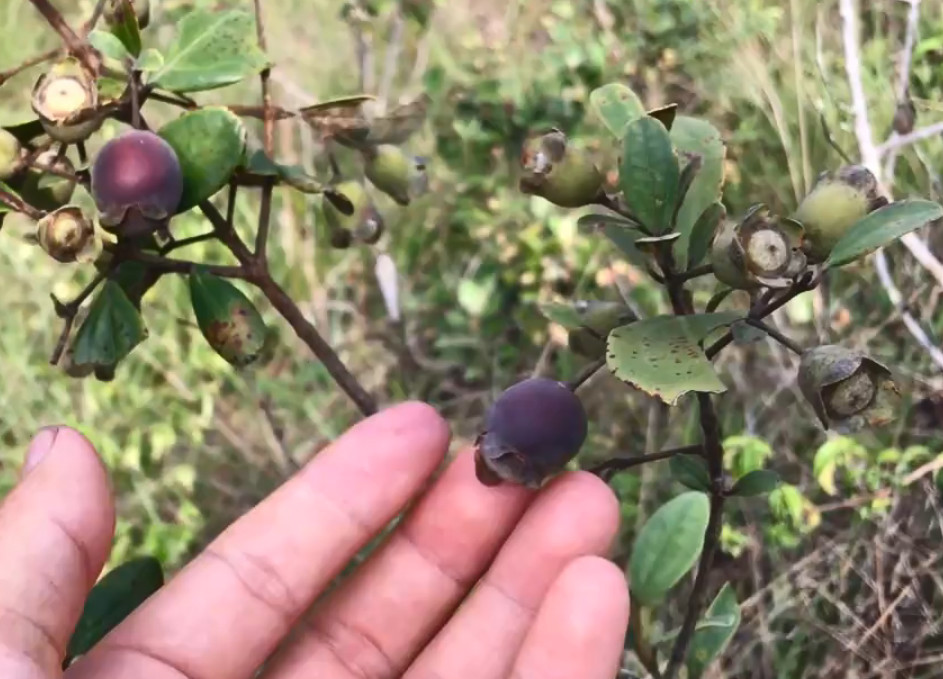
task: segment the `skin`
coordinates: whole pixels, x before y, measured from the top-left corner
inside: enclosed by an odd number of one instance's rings
[[[466,449],[444,464],[450,437],[448,425],[426,404],[405,402],[357,424],[223,533],[91,651],[66,670],[65,679],[248,679],[266,661],[266,679],[336,678],[341,679],[505,679],[612,679],[618,669],[628,617],[627,584],[620,569],[604,557],[617,533],[619,512],[615,496],[598,478],[584,472],[566,473],[538,492],[511,486],[485,487],[475,479],[472,451]],[[0,676],[33,679],[60,677],[63,651],[86,597],[105,564],[113,536],[115,511],[106,472],[90,441],[65,426],[42,430],[31,445],[19,484],[0,504]],[[328,585],[369,538],[405,509],[405,516],[391,536],[350,577],[326,594]]]

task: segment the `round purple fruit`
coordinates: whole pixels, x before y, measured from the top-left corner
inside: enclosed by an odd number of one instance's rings
[[[479,480],[487,485],[495,485],[503,481],[537,488],[550,476],[562,470],[579,451],[586,439],[588,427],[587,416],[580,399],[561,382],[544,378],[531,378],[518,383],[507,389],[493,404],[487,416],[485,430],[478,438],[476,449],[476,473]]]
[[[148,131],[131,130],[107,142],[98,153],[91,170],[91,191],[100,215],[100,222],[106,230],[124,237],[138,237],[166,228],[170,218],[176,211],[183,193],[183,176],[178,158],[173,148],[158,135]]]

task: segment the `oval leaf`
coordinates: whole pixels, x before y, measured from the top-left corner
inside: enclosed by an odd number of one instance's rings
[[[78,623],[68,643],[65,665],[75,657],[86,653],[115,627],[163,585],[164,578],[160,562],[153,557],[143,557],[130,560],[118,566],[102,577],[90,592]]]
[[[185,212],[213,195],[227,184],[234,171],[242,162],[246,141],[246,132],[241,120],[233,113],[223,107],[207,107],[200,110],[189,112],[165,125],[158,133],[163,138],[174,148],[180,162],[184,180],[184,189],[178,213]]]
[[[776,489],[780,484],[780,478],[778,474],[772,470],[760,469],[749,472],[738,480],[734,485],[730,493],[732,496],[751,497],[769,493]]]
[[[186,15],[179,24],[179,33],[166,54],[163,66],[153,77],[151,81],[166,89],[179,92],[192,92],[209,90],[233,84],[247,77],[258,73],[270,65],[266,55],[258,48],[255,20],[251,13],[239,10],[220,11],[196,10]]]
[[[904,200],[892,203],[869,214],[854,224],[839,241],[832,250],[825,264],[827,268],[840,267],[893,242],[902,236],[931,222],[943,218],[943,206],[931,201],[923,200]]]
[[[674,152],[668,132],[660,122],[650,117],[644,117],[633,121],[626,127],[624,140],[619,182],[625,198],[633,214],[654,234],[660,234],[669,230],[678,197],[680,176],[678,160]]]
[[[710,511],[708,498],[704,493],[691,491],[676,497],[658,509],[645,524],[634,544],[629,566],[630,585],[633,594],[642,605],[653,605],[659,603],[667,592],[692,568],[702,549]]]
[[[105,282],[90,305],[88,314],[76,334],[73,344],[73,363],[78,366],[91,365],[101,367],[114,366],[124,358],[140,343],[148,336],[140,313],[117,282],[109,280]]]
[[[123,66],[132,61],[133,58],[127,47],[120,38],[112,33],[106,32],[99,30],[94,30],[89,34],[88,39],[89,43],[107,59],[116,61]]]
[[[189,274],[189,287],[192,305],[199,329],[210,346],[226,361],[238,368],[245,367],[258,359],[265,347],[268,331],[260,314],[246,295],[227,280],[198,269]]]
[[[701,456],[683,454],[670,457],[669,466],[673,478],[690,489],[701,491],[709,491],[711,484],[710,477],[705,462]]]
[[[624,131],[627,125],[634,120],[647,115],[641,101],[632,89],[620,84],[608,84],[592,91],[589,98],[590,104],[596,114],[613,135],[619,139],[623,138]]]
[[[614,330],[609,336],[607,346],[607,365],[616,377],[671,405],[675,404],[681,396],[691,391],[721,393],[727,389],[715,373],[712,363],[705,356],[699,342],[713,330],[732,323],[743,315],[737,312],[716,312],[718,313],[683,316],[664,315],[652,317]]]
[[[708,253],[717,228],[726,217],[726,208],[721,202],[714,202],[707,207],[697,219],[685,239],[683,231],[681,241],[686,241],[687,255],[687,265],[689,269],[698,265]],[[674,246],[677,255],[680,246],[680,242]]]
[[[703,120],[686,116],[678,116],[672,125],[670,138],[680,157],[684,158],[686,154],[694,154],[700,157],[700,167],[685,195],[677,214],[674,229],[682,233],[682,237],[674,247],[676,261],[683,262],[688,260],[689,241],[695,225],[706,209],[720,199],[724,178],[724,164],[726,153],[726,147],[717,128]]]
[[[704,616],[706,620],[711,620],[717,623],[698,628],[692,637],[687,656],[686,664],[689,679],[698,679],[715,659],[722,653],[738,628],[741,621],[741,611],[734,590],[727,582],[714,599]]]

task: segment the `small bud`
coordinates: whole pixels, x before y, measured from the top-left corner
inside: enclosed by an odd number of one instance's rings
[[[191,302],[200,330],[211,347],[225,360],[236,367],[244,367],[254,362],[260,355],[265,346],[267,329],[260,314],[248,298],[236,287],[224,279],[196,270],[189,275]]]
[[[33,110],[38,116],[47,134],[55,140],[64,143],[77,143],[85,140],[101,126],[103,119],[97,109],[99,101],[97,84],[94,76],[77,58],[68,57],[51,67],[49,71],[39,77],[32,91],[31,101]]]
[[[38,221],[36,235],[39,245],[55,260],[64,263],[93,261],[100,250],[101,243],[96,237],[94,227],[78,207],[67,206],[50,213]]]
[[[0,128],[0,181],[4,181],[10,179],[20,168],[20,164],[22,157],[22,147],[18,139],[12,134],[4,129]]]
[[[529,140],[525,145],[522,157],[523,175],[519,182],[520,190],[526,194],[537,195],[561,207],[573,208],[588,205],[598,200],[603,190],[604,178],[587,152],[569,146],[566,135],[557,129],[538,138]]]
[[[804,351],[800,363],[798,381],[800,389],[826,429],[832,428],[843,433],[851,433],[867,426],[881,426],[892,420],[900,396],[889,369],[860,352],[835,345],[824,345]]]
[[[807,260],[801,249],[802,237],[801,227],[791,220],[770,218],[768,209],[762,205],[754,205],[739,223],[725,223],[719,227],[712,244],[710,255],[715,276],[722,282],[736,289],[753,290],[764,285],[770,287],[787,287],[791,281],[805,270]]]
[[[916,110],[912,100],[908,97],[898,103],[893,119],[892,128],[898,135],[906,135],[913,131],[916,120]]]
[[[365,160],[365,174],[372,184],[388,195],[399,205],[406,206],[414,199],[423,194],[428,188],[428,178],[424,159],[410,156],[395,145],[384,144],[362,150]]]
[[[343,181],[332,188],[348,199],[353,207],[353,212],[347,216],[330,201],[326,199],[322,202],[324,214],[330,233],[333,247],[348,247],[352,238],[368,244],[376,243],[382,235],[385,225],[384,220],[370,198],[362,183],[355,181]]]
[[[130,130],[107,142],[98,153],[91,168],[91,192],[100,214],[100,222],[106,230],[127,237],[137,237],[165,229],[180,203],[183,193],[183,175],[179,160],[172,146],[157,134],[142,130]]]
[[[149,0],[109,0],[104,13],[104,19],[110,28],[122,25],[124,22],[124,12],[128,6],[133,10],[136,17],[139,28],[146,28],[150,20],[150,4]]]
[[[549,476],[562,470],[579,451],[585,440],[588,430],[587,416],[579,398],[562,383],[547,378],[531,378],[515,384],[500,395],[487,414],[485,429],[478,438],[476,448],[476,473],[480,481],[487,485],[495,485],[503,481],[538,489]]]
[[[855,223],[871,212],[887,204],[887,200],[879,195],[877,179],[866,167],[859,165],[843,166],[837,172],[823,172],[810,192],[803,200],[792,217],[802,225],[805,233],[804,250],[813,264],[825,261],[833,248]]]
[[[76,186],[76,180],[48,172],[43,169],[47,167],[57,171],[74,175],[75,168],[67,157],[57,158],[57,152],[51,149],[38,155],[34,164],[27,172],[19,189],[20,195],[32,205],[40,210],[53,211],[65,205],[70,201]]]

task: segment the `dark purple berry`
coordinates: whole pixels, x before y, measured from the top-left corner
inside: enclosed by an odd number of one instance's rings
[[[539,487],[547,477],[563,469],[579,451],[587,435],[588,426],[586,413],[579,398],[561,382],[544,378],[531,378],[515,384],[502,393],[492,406],[487,416],[485,430],[477,441],[476,467],[479,480],[488,485],[506,481],[534,488]]]
[[[158,135],[148,131],[132,130],[106,143],[97,155],[91,170],[91,191],[100,215],[100,221],[103,227],[122,236],[136,237],[164,229],[180,203],[183,190],[183,179],[180,164],[174,149]]]

